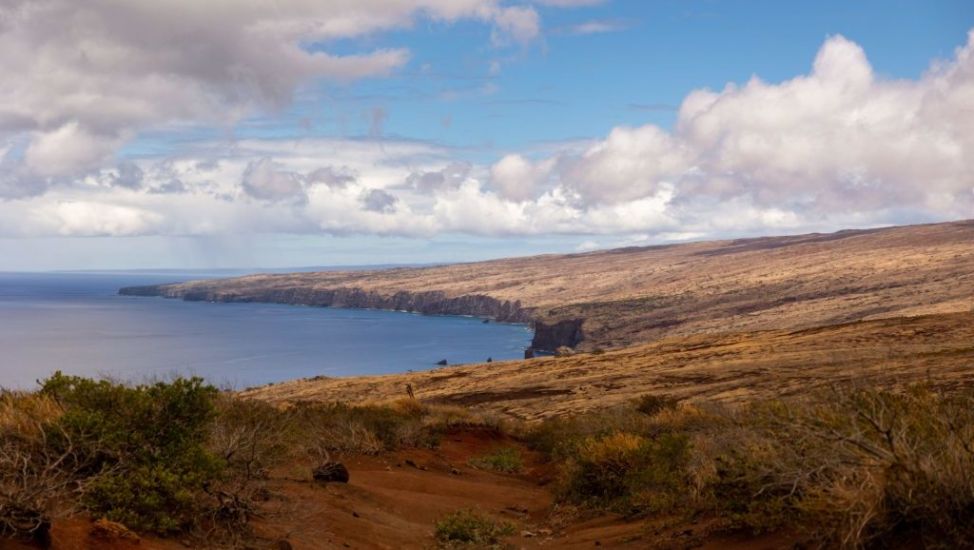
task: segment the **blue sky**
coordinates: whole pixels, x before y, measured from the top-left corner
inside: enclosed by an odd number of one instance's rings
[[[520,254],[974,217],[970,138],[962,136],[974,102],[968,41],[974,22],[974,3],[967,1],[802,2],[741,1],[583,1],[573,8],[554,2],[468,1],[469,9],[434,0],[370,0],[364,15],[324,3],[320,14],[283,1],[278,12],[223,13],[220,2],[199,17],[199,34],[181,6],[88,13],[65,1],[57,19],[16,18],[0,35],[0,48],[32,52],[33,60],[0,55],[0,63],[24,85],[0,98],[0,258],[0,269],[281,266],[466,260]],[[74,88],[52,86],[42,70],[60,64],[77,72]],[[160,30],[166,16],[185,22],[187,37]],[[315,54],[362,61],[316,65]],[[105,22],[85,28],[73,26],[74,14]],[[677,111],[689,98],[699,98],[703,107]],[[263,28],[300,29],[263,34]],[[320,28],[307,22],[320,15]]]
[[[729,82],[743,83],[754,74],[774,83],[807,72],[817,50],[827,36],[840,34],[864,47],[876,71],[891,78],[918,78],[934,59],[949,59],[974,24],[974,3],[962,0],[927,2],[914,0],[797,2],[753,1],[734,2],[673,0],[656,2],[617,0],[573,9],[539,8],[545,24],[543,38],[527,47],[499,50],[490,46],[491,29],[474,21],[455,24],[420,22],[408,29],[320,45],[325,50],[351,53],[365,49],[407,46],[413,54],[409,64],[390,77],[346,84],[318,83],[296,93],[296,103],[280,112],[259,114],[234,128],[235,136],[260,138],[316,135],[331,137],[369,137],[372,110],[379,107],[388,113],[383,132],[388,136],[431,141],[459,148],[476,160],[489,160],[506,151],[519,151],[560,141],[599,138],[616,126],[652,123],[669,128],[675,120],[675,111],[687,93],[698,88],[720,89]],[[593,22],[605,24],[610,30],[581,35],[574,29]],[[209,129],[204,136],[220,135],[221,129]],[[496,76],[490,70],[494,61],[501,66]]]

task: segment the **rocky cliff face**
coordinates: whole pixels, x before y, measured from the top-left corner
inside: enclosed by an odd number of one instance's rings
[[[467,315],[488,318],[503,322],[527,323],[532,320],[531,311],[522,308],[520,301],[502,301],[485,295],[467,295],[451,297],[440,291],[416,292],[402,292],[386,295],[354,288],[322,289],[294,288],[260,290],[244,293],[238,293],[205,287],[185,288],[174,284],[121,288],[119,294],[135,296],[160,296],[168,298],[179,298],[190,301],[231,302],[259,302],[331,307],[377,309],[413,312],[436,315]]]
[[[451,297],[440,291],[416,292],[399,292],[389,295],[353,288],[324,289],[294,288],[263,289],[243,293],[223,290],[216,287],[173,285],[153,285],[121,288],[118,294],[133,296],[158,296],[189,301],[278,303],[309,306],[378,309],[413,312],[437,315],[467,315],[487,318],[502,322],[532,323],[535,331],[531,346],[534,351],[551,352],[562,346],[575,347],[583,340],[582,318],[548,324],[535,318],[532,309],[523,308],[520,301],[503,301],[486,295],[466,295]]]
[[[563,345],[574,349],[583,340],[584,336],[582,329],[584,319],[573,319],[550,323],[539,320],[534,321],[533,325],[535,333],[532,341],[531,348],[536,351],[553,352]]]

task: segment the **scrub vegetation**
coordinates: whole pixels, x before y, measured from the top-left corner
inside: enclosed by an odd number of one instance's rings
[[[218,391],[197,378],[133,385],[54,374],[35,392],[0,393],[0,535],[44,542],[55,519],[78,513],[114,521],[140,533],[234,546],[253,539],[252,522],[271,498],[270,471],[284,466],[315,465],[348,455],[375,456],[403,450],[436,448],[444,436],[474,429],[499,434],[508,443],[489,447],[468,461],[477,470],[526,475],[524,451],[547,461],[556,508],[587,514],[617,513],[627,520],[703,526],[697,534],[790,532],[802,541],[830,547],[885,547],[895,541],[913,541],[925,547],[962,547],[974,538],[974,392],[966,389],[946,390],[920,385],[894,390],[839,386],[797,398],[762,400],[738,405],[680,401],[664,395],[646,395],[621,406],[529,423],[498,422],[459,407],[428,404],[412,399],[356,407],[337,403],[297,403],[284,408]],[[499,545],[516,531],[512,525],[465,508],[440,519],[430,530],[440,546]]]

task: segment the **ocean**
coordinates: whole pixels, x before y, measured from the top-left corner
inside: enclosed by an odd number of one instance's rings
[[[113,272],[109,273],[0,273],[0,388],[29,389],[58,369],[66,373],[139,382],[181,375],[197,375],[220,387],[238,389],[301,377],[381,374],[433,368],[440,359],[452,364],[521,358],[532,337],[527,326],[490,322],[468,317],[430,316],[398,312],[310,307],[271,304],[186,302],[162,298],[118,296],[116,291],[123,286],[146,285],[206,278],[202,273]]]

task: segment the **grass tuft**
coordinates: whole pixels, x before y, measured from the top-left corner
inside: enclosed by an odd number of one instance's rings
[[[523,467],[523,461],[520,453],[516,448],[508,447],[503,447],[495,450],[487,454],[474,458],[469,461],[470,465],[480,469],[493,471],[503,473],[512,474],[520,472]]]
[[[513,535],[516,531],[512,523],[498,521],[487,515],[477,511],[468,509],[453,512],[436,523],[435,530],[435,538],[441,547],[450,548],[463,548],[467,547],[484,548],[500,548],[501,538]]]

